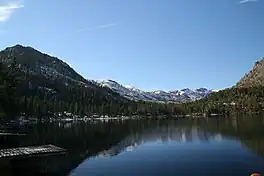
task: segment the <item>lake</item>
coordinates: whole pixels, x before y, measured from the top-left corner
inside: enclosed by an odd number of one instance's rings
[[[214,118],[190,120],[191,119],[177,120],[133,120],[119,121],[104,123],[99,122],[95,123],[86,123],[82,122],[68,123],[22,124],[20,129],[25,131],[28,135],[18,137],[14,136],[1,138],[1,148],[35,145],[52,144],[67,149],[68,153],[64,155],[13,160],[9,161],[0,161],[0,171],[1,175],[36,175],[40,173],[45,173],[48,175],[106,176],[126,175],[127,176],[184,175],[237,175],[246,176],[256,172],[264,174],[264,118],[260,117],[236,117],[231,118]]]

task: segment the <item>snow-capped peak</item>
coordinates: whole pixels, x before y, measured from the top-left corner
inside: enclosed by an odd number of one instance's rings
[[[160,90],[156,90],[158,91],[153,91],[154,94],[158,94],[167,93],[167,92]]]
[[[124,87],[129,89],[136,88],[130,85],[124,85]]]
[[[117,82],[112,80],[94,80],[95,83],[100,86],[109,88],[115,92],[119,93],[120,95],[129,99],[136,100],[150,101],[159,102],[181,102],[197,100],[203,98],[214,91],[213,90],[209,90],[205,88],[192,89],[186,88],[181,90],[167,91],[160,90],[149,92],[151,91],[143,91],[134,87],[135,86],[128,85],[124,85],[124,86]]]

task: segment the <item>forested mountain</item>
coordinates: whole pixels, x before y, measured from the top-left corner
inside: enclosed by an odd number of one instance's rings
[[[186,113],[195,113],[216,114],[229,115],[235,113],[261,113],[264,107],[264,87],[253,87],[251,88],[231,88],[220,91],[216,93],[214,93],[203,99],[197,101],[186,103],[182,105]]]
[[[187,113],[208,113],[208,114],[212,113],[223,114],[228,115],[234,113],[261,113],[264,109],[264,58],[259,61],[257,61],[251,71],[244,76],[235,86],[212,94],[201,100],[184,104],[184,108]]]
[[[100,87],[88,81],[77,73],[68,65],[57,58],[49,56],[29,47],[24,47],[20,45],[15,45],[17,46],[6,48],[4,51],[0,52],[1,70],[1,109],[4,109],[9,117],[13,116],[14,110],[34,115],[35,114],[44,114],[51,112],[71,111],[76,113],[81,113],[88,108],[92,112],[99,111],[99,105],[101,109],[106,104],[120,104],[127,103],[128,100],[111,91],[110,89]],[[16,96],[17,100],[13,101],[9,98],[14,97],[10,92],[18,94]],[[10,89],[11,85],[15,90]],[[16,107],[11,103],[16,103]]]
[[[0,95],[1,103],[0,109],[1,115],[9,118],[14,118],[20,113],[25,113],[25,115],[42,117],[57,114],[66,111],[78,115],[90,115],[95,113],[103,115],[118,115],[145,114],[149,113],[156,114],[167,114],[171,112],[178,113],[179,110],[173,105],[151,103],[147,103],[142,101],[137,102],[131,101],[123,97],[106,87],[102,87],[97,85],[92,82],[85,79],[77,73],[68,65],[57,58],[46,55],[30,47],[24,47],[20,45],[15,45],[17,46],[6,48],[4,51],[0,52],[1,76],[0,74],[1,85],[0,83],[1,93]]]
[[[22,72],[26,78],[38,78],[28,82],[31,84],[36,84],[45,87],[46,85],[48,89],[51,85],[47,84],[50,82],[57,82],[62,85],[60,86],[73,87],[79,86],[95,88],[100,88],[95,84],[85,79],[71,68],[68,64],[59,59],[40,52],[30,47],[26,47],[19,45],[14,46],[6,48],[6,49],[0,52],[0,61],[4,64],[8,66],[15,61],[20,72]]]
[[[104,86],[99,86],[93,81],[86,80],[68,65],[57,58],[46,55],[30,47],[24,47],[20,45],[7,48],[0,53],[0,117],[5,117],[9,119],[18,117],[20,113],[24,113],[29,116],[36,116],[40,118],[54,116],[61,117],[59,114],[66,112],[81,116],[94,114],[105,115],[152,115],[154,116],[158,115],[194,114],[219,114],[228,115],[234,113],[261,112],[264,106],[264,85],[261,84],[264,79],[264,60],[257,62],[252,71],[245,76],[237,85],[231,88],[212,93],[201,100],[179,104],[169,103],[160,103],[130,100]]]

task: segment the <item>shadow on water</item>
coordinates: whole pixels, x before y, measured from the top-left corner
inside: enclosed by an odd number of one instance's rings
[[[94,156],[110,156],[117,155],[123,151],[131,149],[148,141],[156,141],[167,142],[171,140],[176,141],[182,141],[186,142],[198,139],[200,141],[206,142],[213,138],[215,139],[225,137],[240,140],[243,145],[260,155],[264,156],[264,122],[263,118],[257,117],[244,118],[240,117],[227,119],[228,118],[188,120],[148,120],[115,122],[91,124],[83,123],[62,123],[25,125],[24,128],[27,133],[27,136],[21,136],[1,137],[1,142],[0,146],[3,148],[36,145],[53,144],[68,150],[67,155],[34,158],[6,161],[0,161],[0,171],[1,175],[22,175],[25,173],[28,175],[35,175],[40,173],[44,173],[48,175],[67,175],[87,158]]]

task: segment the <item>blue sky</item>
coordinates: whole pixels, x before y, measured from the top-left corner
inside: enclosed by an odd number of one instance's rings
[[[0,0],[0,49],[17,44],[31,46],[43,52],[56,56],[70,64],[75,70],[87,78],[94,79],[112,79],[126,85],[128,84],[144,90],[152,90],[156,89],[171,90],[189,87],[190,88],[204,87],[214,89],[220,89],[234,85],[253,65],[255,61],[264,56],[264,0],[248,0],[243,1],[235,0],[26,0],[22,1]]]

